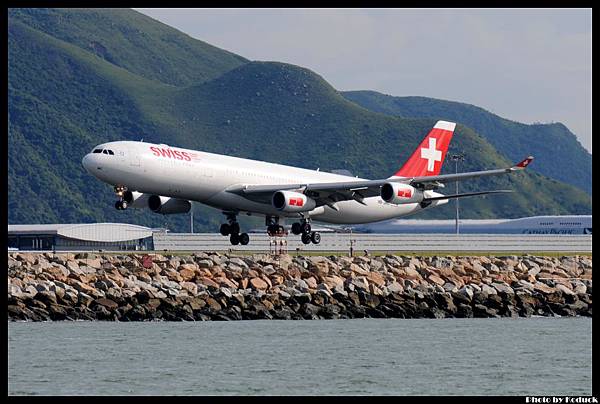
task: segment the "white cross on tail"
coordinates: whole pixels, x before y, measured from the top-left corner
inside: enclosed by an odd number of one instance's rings
[[[434,171],[434,166],[436,161],[441,161],[442,157],[442,152],[436,149],[436,138],[430,137],[429,140],[429,148],[421,148],[421,158],[428,159],[427,171],[432,172]]]

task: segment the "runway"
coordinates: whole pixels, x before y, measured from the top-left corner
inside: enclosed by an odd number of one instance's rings
[[[154,233],[154,250],[159,251],[165,250],[174,251],[192,251],[196,250],[211,251],[268,251],[276,248],[281,249],[281,242],[287,240],[287,248],[288,252],[303,251],[349,251],[351,246],[355,252],[371,251],[386,252],[413,252],[417,251],[428,252],[503,252],[592,252],[592,235],[494,235],[480,234],[459,235],[451,234],[370,234],[342,233],[321,233],[321,243],[317,245],[312,244],[304,245],[298,236],[290,235],[286,238],[273,238],[264,234],[254,233],[250,234],[250,243],[245,246],[229,244],[229,238],[213,233]]]

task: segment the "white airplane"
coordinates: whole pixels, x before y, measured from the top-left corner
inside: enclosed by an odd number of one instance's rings
[[[231,244],[249,244],[248,233],[240,233],[240,227],[236,219],[238,214],[264,215],[269,235],[284,231],[278,219],[292,218],[297,220],[291,226],[292,234],[300,234],[304,244],[320,243],[320,234],[311,230],[310,219],[335,224],[356,224],[374,222],[410,215],[448,202],[449,198],[455,198],[512,191],[501,190],[445,195],[435,192],[446,183],[479,177],[511,173],[525,168],[534,158],[529,157],[509,168],[455,174],[439,175],[456,123],[438,121],[409,159],[395,174],[385,179],[371,180],[259,161],[172,147],[167,145],[130,141],[109,142],[97,146],[81,161],[87,171],[102,181],[113,185],[118,199],[115,204],[116,209],[137,208],[148,208],[154,212],[164,214],[188,213],[191,208],[191,200],[222,210],[228,222],[221,225],[220,234],[230,237]]]

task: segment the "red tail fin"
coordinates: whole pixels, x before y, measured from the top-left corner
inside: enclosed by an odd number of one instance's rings
[[[394,176],[406,177],[427,176],[437,175],[440,173],[456,124],[451,122],[443,121],[438,121],[419,146],[402,167]]]

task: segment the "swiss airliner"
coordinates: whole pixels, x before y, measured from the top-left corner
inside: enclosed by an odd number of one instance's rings
[[[285,218],[294,220],[290,230],[306,244],[320,242],[320,233],[311,230],[311,220],[336,224],[361,224],[406,216],[447,203],[449,199],[511,191],[495,190],[446,195],[437,192],[445,183],[486,176],[501,175],[524,169],[534,158],[529,157],[509,168],[444,175],[439,174],[447,152],[456,124],[439,120],[404,165],[389,178],[371,180],[265,162],[174,147],[166,145],[132,141],[116,141],[99,145],[83,158],[82,164],[87,171],[102,181],[113,186],[118,199],[115,203],[116,209],[147,208],[156,213],[167,214],[188,213],[191,208],[191,200],[222,210],[227,222],[221,225],[220,232],[223,236],[229,236],[231,244],[249,244],[249,234],[240,231],[237,215],[242,214],[264,216],[268,234],[282,233]]]

